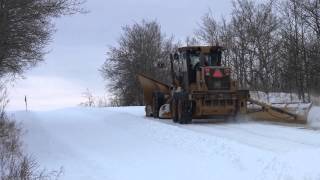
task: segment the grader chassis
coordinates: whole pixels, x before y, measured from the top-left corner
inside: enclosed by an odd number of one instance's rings
[[[306,123],[306,114],[296,114],[289,111],[288,109],[276,107],[250,98],[249,90],[245,89],[239,89],[236,81],[231,78],[231,68],[221,66],[223,47],[217,46],[193,46],[191,47],[182,47],[175,53],[170,56],[172,84],[169,85],[142,74],[137,75],[144,92],[144,99],[146,107],[146,116],[152,116],[158,118],[171,118],[175,122],[183,124],[192,123],[192,119],[216,118],[233,119],[237,116],[244,115],[260,120],[269,120],[279,122],[302,123]],[[249,108],[249,105],[254,105],[255,108]]]

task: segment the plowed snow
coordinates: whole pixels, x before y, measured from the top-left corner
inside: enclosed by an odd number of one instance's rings
[[[65,174],[60,179],[77,180],[141,180],[145,179],[162,180],[197,179],[201,180],[224,179],[264,179],[268,180],[281,179],[320,179],[320,131],[307,129],[302,126],[288,126],[251,122],[223,123],[198,123],[190,125],[179,125],[167,120],[160,120],[144,117],[144,107],[129,107],[125,108],[111,108],[97,109],[75,108],[44,112],[15,112],[16,119],[21,121],[27,132],[25,139],[27,150],[43,165],[48,169],[58,169],[62,166]]]

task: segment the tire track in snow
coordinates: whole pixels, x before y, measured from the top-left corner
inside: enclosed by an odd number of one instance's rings
[[[288,126],[269,123],[257,122],[218,123],[215,124],[211,123],[203,124],[205,123],[197,123],[186,125],[175,124],[170,120],[161,120],[149,118],[147,118],[153,121],[158,121],[168,125],[177,127],[195,132],[202,133],[212,136],[218,137],[226,139],[253,147],[277,153],[281,153],[288,152],[292,150],[303,149],[316,148],[320,148],[320,131],[318,131],[307,129],[303,129],[298,126]]]
[[[278,153],[285,152],[298,149],[319,148],[320,146],[320,132],[310,131],[311,130],[298,129],[291,127],[278,127],[278,125],[267,125],[255,123],[248,123],[232,124],[228,123],[223,125],[220,124],[216,125],[194,125],[183,127],[181,127],[190,130],[205,133],[214,136],[222,137],[224,138],[248,145]]]

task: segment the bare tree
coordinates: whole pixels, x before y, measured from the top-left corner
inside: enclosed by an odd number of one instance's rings
[[[95,105],[95,99],[93,93],[87,88],[85,92],[82,93],[82,97],[86,100],[84,102],[80,103],[81,106],[90,107],[94,107]]]
[[[53,180],[58,178],[61,174],[63,170],[49,172],[44,170],[39,170],[39,164],[35,160],[31,158],[24,152],[21,146],[22,145],[21,138],[22,131],[18,124],[14,121],[10,120],[5,112],[5,109],[9,101],[7,97],[7,90],[5,84],[2,79],[0,82],[0,179],[3,180]]]
[[[239,81],[241,87],[249,87],[254,90],[261,90],[267,92],[274,90],[278,83],[278,72],[280,72],[278,68],[277,55],[276,50],[277,52],[279,46],[278,37],[279,21],[273,10],[273,1],[266,2],[261,4],[257,4],[253,1],[245,0],[233,1],[232,19],[228,27],[230,28],[229,33],[226,33],[225,39],[231,50],[229,53],[232,58],[229,58],[236,74],[236,77]]]
[[[305,68],[306,90],[307,88],[308,95],[310,95],[310,90],[314,92],[320,92],[320,73],[318,69],[320,68],[320,11],[320,4],[319,0],[305,0],[301,1],[297,1],[298,5],[301,9],[301,14],[302,20],[306,25],[303,30],[303,34],[307,34],[302,37],[303,43],[306,48],[303,49]],[[310,99],[310,96],[307,97]]]
[[[213,16],[212,13],[211,9],[208,9],[210,10],[206,13],[204,15],[201,19],[201,23],[200,23],[198,28],[195,32],[195,35],[199,41],[203,42],[209,45],[218,45],[220,41],[219,36],[219,25]]]
[[[109,48],[107,59],[100,71],[105,79],[109,79],[111,81],[109,85],[111,92],[120,102],[120,105],[143,105],[143,97],[142,90],[136,78],[137,73],[142,73],[148,75],[165,82],[169,81],[168,68],[159,68],[158,65],[160,63],[164,65],[164,67],[169,67],[168,57],[173,47],[172,42],[172,38],[166,38],[164,34],[162,34],[160,26],[156,21],[143,21],[140,23],[136,23],[131,26],[123,26],[123,32],[118,42],[118,46]]]
[[[6,117],[5,108],[8,102],[5,85],[3,78],[9,77],[13,78],[17,75],[21,75],[24,71],[34,66],[39,62],[43,60],[43,56],[45,53],[44,48],[50,40],[54,27],[51,20],[64,15],[70,15],[79,12],[85,12],[78,6],[84,2],[80,0],[0,0],[0,179],[7,180],[31,180],[56,179],[60,172],[53,172],[39,171],[37,162],[24,153],[21,147],[21,130],[15,122]]]
[[[252,0],[234,0],[231,15],[231,20],[228,21],[224,19],[218,21],[212,15],[211,11],[207,12],[202,18],[198,28],[195,33],[196,40],[211,45],[221,45],[226,47],[223,60],[223,64],[232,68],[234,72],[233,75],[239,82],[240,87],[268,92],[273,91],[281,91],[297,93],[303,101],[310,100],[310,94],[316,92],[320,91],[320,50],[320,4],[319,0],[286,0],[282,1],[268,0],[258,3]]]
[[[106,107],[110,106],[110,104],[106,96],[100,96],[102,97],[97,97],[96,103],[95,103],[97,107]]]
[[[195,46],[200,44],[199,40],[197,38],[188,36],[185,40],[185,44],[188,46]]]
[[[319,91],[319,71],[316,69],[320,68],[319,55],[319,39],[317,31],[317,12],[319,14],[318,1],[304,0],[300,1],[296,0],[288,0],[283,2],[280,7],[283,13],[281,16],[282,21],[281,32],[281,41],[282,45],[279,51],[281,59],[283,63],[283,72],[282,76],[283,80],[282,84],[291,92],[298,93],[299,97],[305,101],[310,99],[311,92]]]
[[[80,12],[85,12],[79,7],[84,2],[80,0],[4,0],[0,0],[0,78],[7,74],[22,74],[25,70],[34,66],[39,62],[43,60],[43,56],[46,52],[44,50],[45,45],[49,42],[54,29],[51,19],[64,15],[68,15]]]

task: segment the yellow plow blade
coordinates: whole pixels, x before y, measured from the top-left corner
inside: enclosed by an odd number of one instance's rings
[[[312,105],[311,103],[300,109],[300,113],[292,108],[290,109],[287,104],[284,106],[276,106],[250,99],[247,101],[252,104],[250,105],[252,106],[248,105],[248,110],[247,115],[251,118],[255,120],[261,120],[278,122],[289,123],[293,123],[306,124],[307,122],[307,117],[309,112]]]
[[[166,94],[170,94],[170,86],[166,84],[151,78],[146,76],[147,75],[139,74],[137,75],[140,85],[141,83],[142,89],[143,87],[144,99],[145,105],[151,105],[152,103],[152,98],[153,92],[161,92]]]

